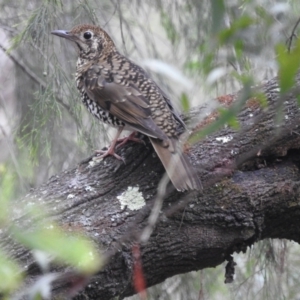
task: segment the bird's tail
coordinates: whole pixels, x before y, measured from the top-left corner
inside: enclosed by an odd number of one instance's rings
[[[187,156],[182,152],[178,139],[170,139],[169,142],[170,144],[167,148],[162,141],[157,139],[150,138],[150,140],[168,175],[175,188],[180,191],[189,190],[201,190],[202,186],[200,181],[193,167],[189,161]]]

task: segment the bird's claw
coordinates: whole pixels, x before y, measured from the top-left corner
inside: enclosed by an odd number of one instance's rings
[[[121,160],[125,163],[125,162],[124,158],[115,153],[114,149],[109,148],[108,150],[95,150],[96,155],[97,154],[97,158],[101,158],[104,159],[106,157],[110,156],[114,156],[116,159]],[[98,156],[98,154],[99,154],[101,155]]]

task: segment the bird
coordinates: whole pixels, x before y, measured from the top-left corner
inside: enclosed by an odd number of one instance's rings
[[[97,25],[82,24],[74,27],[69,31],[63,30],[53,30],[52,34],[75,43],[79,55],[77,61],[75,79],[82,101],[91,114],[103,122],[118,129],[116,136],[107,151],[101,151],[103,158],[110,155],[114,156],[118,159],[123,159],[114,152],[119,141],[123,144],[130,140],[141,141],[134,136],[136,132],[142,133],[148,137],[174,186],[178,191],[195,190],[201,190],[202,186],[196,172],[182,148],[181,137],[186,130],[185,125],[179,114],[175,109],[167,95],[146,72],[144,69],[120,53],[112,39],[106,31]],[[118,139],[123,129],[130,130],[134,132],[124,139]]]

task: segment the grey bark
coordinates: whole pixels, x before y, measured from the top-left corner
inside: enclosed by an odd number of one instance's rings
[[[288,95],[280,96],[276,79],[270,81],[263,87],[268,99],[268,108],[261,108],[255,99],[249,99],[238,116],[242,128],[236,131],[230,128],[223,128],[192,146],[189,151],[190,157],[201,178],[204,187],[203,192],[189,192],[183,193],[175,191],[171,185],[168,186],[159,220],[147,244],[141,245],[143,270],[148,286],[156,284],[173,275],[216,266],[228,259],[225,280],[230,283],[233,270],[232,252],[246,251],[247,247],[262,239],[271,238],[283,238],[300,242],[300,210],[299,193],[300,185],[299,162],[300,133],[299,126],[300,115],[296,97],[300,81],[298,77],[296,88]],[[29,193],[21,202],[25,202],[29,199],[39,199],[50,207],[49,215],[69,231],[82,232],[93,239],[104,252],[108,260],[106,266],[90,279],[88,284],[74,299],[110,299],[115,296],[122,298],[135,293],[132,283],[134,261],[131,250],[146,224],[157,190],[157,186],[164,172],[163,167],[147,141],[146,146],[141,144],[129,144],[120,150],[120,154],[125,158],[126,164],[109,157],[94,166],[89,165],[92,158],[87,158],[75,167],[49,179],[47,183]],[[17,245],[7,236],[2,235],[1,244],[27,268],[27,284],[32,284],[41,272],[28,250]],[[138,187],[147,204],[139,210],[131,210],[127,207],[121,209],[120,203],[117,197],[130,187]],[[73,285],[84,280],[66,268],[55,266],[52,270],[58,270],[66,275],[55,283],[54,296],[63,295]],[[203,108],[194,108],[187,117],[195,120]],[[275,123],[279,111],[282,115],[281,123]],[[227,143],[219,137],[233,137]],[[25,221],[16,219],[16,223]]]

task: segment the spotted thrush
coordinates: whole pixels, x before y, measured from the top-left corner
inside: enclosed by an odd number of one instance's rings
[[[179,139],[185,128],[185,124],[173,107],[168,97],[146,73],[143,69],[124,56],[119,53],[112,39],[102,28],[94,25],[77,25],[70,31],[56,30],[51,33],[71,41],[77,45],[79,52],[76,73],[76,83],[83,102],[89,111],[97,118],[105,123],[118,128],[118,133],[107,151],[101,156],[113,155],[120,158],[114,151],[118,138],[124,128],[142,133],[148,136],[169,177],[176,189],[182,191],[190,189],[201,190],[201,184],[194,169],[186,156],[182,151]],[[135,139],[131,134],[131,139]]]

